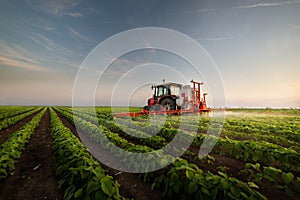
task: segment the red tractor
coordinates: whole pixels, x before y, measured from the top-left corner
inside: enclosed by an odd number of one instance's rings
[[[115,117],[131,116],[131,117],[144,115],[151,114],[173,114],[190,113],[194,113],[209,112],[211,108],[207,108],[206,103],[206,97],[207,93],[203,93],[203,98],[201,98],[200,85],[203,85],[203,83],[197,82],[192,80],[191,83],[193,84],[192,88],[190,85],[184,85],[176,83],[166,83],[155,85],[151,87],[152,91],[154,88],[154,93],[152,97],[148,99],[148,105],[143,108],[141,112],[123,113],[114,113]]]
[[[150,110],[159,111],[172,111],[176,114],[176,111],[181,112],[208,112],[209,110],[206,105],[206,97],[207,93],[203,93],[203,98],[201,98],[200,87],[203,83],[197,82],[192,80],[193,85],[192,89],[190,85],[184,85],[176,83],[165,83],[157,85],[151,87],[154,92],[153,97],[148,99],[148,105],[144,107],[145,110],[152,111]]]

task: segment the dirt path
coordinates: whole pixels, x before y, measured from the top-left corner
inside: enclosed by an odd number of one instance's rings
[[[139,200],[151,200],[149,199],[157,200],[164,199],[161,197],[162,193],[162,192],[158,190],[151,191],[151,184],[147,183],[142,180],[138,178],[138,174],[128,173],[118,171],[110,168],[100,163],[102,167],[108,171],[108,174],[112,176],[115,181],[116,179],[121,186],[120,191],[120,192],[123,196],[133,198]],[[90,145],[88,146],[94,149],[90,149],[94,152],[98,152],[103,155],[107,150],[102,149],[99,145],[83,134],[77,132],[76,128],[64,117],[59,113],[57,112],[59,117],[63,121],[64,125],[70,129],[74,134],[78,136],[78,133],[81,137],[80,138],[84,143]],[[114,162],[118,162],[116,159],[115,161],[111,161]]]
[[[22,120],[9,127],[5,129],[0,131],[0,145],[4,143],[9,137],[9,135],[17,130],[18,130],[27,123],[36,115],[42,110],[40,110],[34,113]]]
[[[191,157],[187,156],[186,159],[198,165],[198,167],[207,172],[209,171],[215,174],[218,174],[218,171],[221,171],[220,167],[226,166],[226,173],[230,176],[236,177],[240,178],[241,176],[240,172],[243,168],[244,170],[245,162],[232,158],[225,156],[221,156],[217,154],[209,152],[211,153],[208,154],[214,158],[215,159],[211,163],[205,162],[206,159],[199,160],[198,157],[199,152],[200,148],[194,147],[191,146],[188,150],[192,152],[195,155],[189,156]]]
[[[50,120],[49,109],[44,116],[40,124],[33,134],[20,159],[16,164],[16,168],[11,176],[7,177],[0,191],[0,199],[3,200],[23,200],[28,199],[32,200],[49,199],[53,200],[58,199],[62,199],[61,193],[58,189],[54,171],[52,149],[51,139],[49,134],[50,124]]]

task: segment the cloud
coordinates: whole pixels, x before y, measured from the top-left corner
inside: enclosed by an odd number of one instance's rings
[[[24,30],[28,30],[30,31],[33,29],[35,29],[49,32],[50,31],[55,31],[56,29],[55,24],[50,21],[38,15],[33,14],[33,17],[29,18],[26,18],[18,19],[16,23],[16,28],[20,30],[21,34]]]
[[[120,58],[116,58],[110,55],[107,55],[105,59],[108,61],[112,61],[112,62],[108,67],[107,65],[107,69],[104,70],[106,71],[100,71],[105,73],[103,74],[106,75],[111,78],[114,78],[122,76],[123,74],[127,72],[131,69],[137,66],[145,64],[150,62],[148,60],[144,60],[137,58],[132,59],[119,57]],[[91,70],[91,68],[88,69]]]
[[[75,18],[82,17],[83,15],[82,14],[78,12],[74,12],[68,13],[67,12],[64,14],[71,16]]]
[[[300,24],[294,24],[293,26],[292,24],[292,29],[300,29]]]
[[[287,5],[296,3],[300,3],[300,1],[281,1],[279,2],[269,2],[257,3],[249,5],[240,6],[234,7],[237,8],[245,9],[252,8],[263,7],[276,6]]]
[[[43,68],[34,64],[26,62],[26,61],[17,60],[13,58],[7,57],[3,57],[5,56],[0,55],[0,64],[21,68],[32,71],[43,71],[46,69],[44,68]]]
[[[50,51],[54,52],[54,53],[67,55],[72,53],[71,51],[56,43],[55,41],[48,38],[40,34],[36,33],[32,33],[29,35],[26,36],[41,46],[42,46]]]
[[[38,51],[35,50],[35,54],[40,56],[36,56],[41,62],[46,63],[48,67],[51,62],[55,67],[59,67],[55,62],[59,64],[63,67],[78,68],[79,64],[78,64],[83,56],[83,55],[75,53],[78,51],[70,48],[70,46],[65,46],[60,43],[59,44],[60,36],[64,34],[68,37],[68,35],[73,35],[67,40],[75,39],[76,41],[83,42],[79,40],[89,41],[89,39],[74,29],[69,28],[67,26],[62,30],[56,28],[54,23],[50,20],[37,16],[39,17],[34,18],[18,20],[16,26],[17,24],[18,33],[25,37],[23,40],[27,46],[31,49],[38,47]],[[68,45],[68,42],[63,43]]]
[[[79,38],[86,41],[90,41],[90,39],[83,35],[73,28],[69,26],[67,27],[70,34],[73,39],[77,41],[78,39]]]
[[[179,15],[190,15],[200,13],[206,13],[215,11],[217,9],[198,9],[194,10],[183,10],[171,12],[166,13],[166,15],[170,16]]]
[[[0,64],[21,68],[32,71],[44,71],[47,69],[46,68],[41,66],[39,60],[28,51],[25,49],[19,46],[10,47],[10,46],[0,41],[1,46],[0,59]]]
[[[81,3],[81,0],[54,0],[48,1],[30,0],[26,0],[26,2],[31,8],[37,12],[43,12],[51,15],[57,17],[61,17],[65,15],[71,16],[76,18],[82,16],[82,14],[78,12],[73,12],[72,10]]]
[[[227,40],[234,39],[234,37],[213,37],[211,38],[196,38],[196,40],[200,40],[211,41],[216,41]]]
[[[80,62],[77,62],[72,60],[72,61],[65,59],[60,59],[56,61],[64,66],[68,66],[75,69],[78,69],[80,65]]]

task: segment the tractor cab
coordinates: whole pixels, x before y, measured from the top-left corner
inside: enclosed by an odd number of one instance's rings
[[[150,88],[153,90],[154,90],[153,97],[149,98],[148,101],[148,106],[149,108],[154,106],[155,107],[155,105],[159,107],[159,108],[153,108],[156,109],[161,109],[160,107],[162,106],[163,107],[167,110],[176,110],[176,99],[180,98],[180,91],[182,87],[182,85],[177,83],[162,83],[164,84],[155,85]]]
[[[154,92],[153,97],[161,97],[165,95],[174,96],[179,97],[180,93],[180,90],[182,86],[181,84],[173,83],[165,83],[167,84],[155,85],[157,86],[152,86],[152,89],[154,89]]]

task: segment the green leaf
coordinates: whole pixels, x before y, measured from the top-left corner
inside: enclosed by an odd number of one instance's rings
[[[231,193],[235,196],[233,197],[235,197],[239,198],[241,194],[240,195],[240,191],[233,186],[231,187],[230,188]]]
[[[63,172],[64,168],[64,165],[60,165],[56,170],[55,175],[59,175]]]
[[[256,163],[254,166],[256,167],[254,167],[258,172],[260,169],[260,163]]]
[[[174,190],[176,194],[178,194],[180,189],[180,188],[179,184],[175,184],[173,187]]]
[[[1,155],[0,162],[2,162],[6,160],[13,160],[8,156],[10,155],[4,154],[2,157]]]
[[[210,195],[210,191],[207,189],[203,187],[201,187],[201,189],[202,193],[207,194],[209,197]]]
[[[230,197],[230,199],[239,200],[239,198],[235,197],[231,192],[227,192],[228,197]]]
[[[101,187],[100,184],[100,183],[92,181],[89,181],[87,187],[87,193],[89,194],[97,190]]]
[[[270,155],[269,158],[270,165],[271,163],[272,165],[275,161],[275,160],[274,156]]]
[[[216,199],[218,190],[216,189],[218,188],[215,188],[211,190],[211,199],[214,200]]]
[[[289,172],[290,173],[284,173],[283,171],[282,176],[282,178],[285,184],[288,184],[293,181],[294,177],[294,175],[293,174]]]
[[[193,178],[195,176],[193,171],[189,170],[186,170],[186,177],[189,178]]]
[[[255,162],[256,162],[260,159],[256,156],[253,156],[252,160]]]
[[[264,175],[263,178],[269,181],[274,183],[275,182],[277,181],[272,177],[268,175]]]
[[[255,188],[259,189],[259,185],[258,187],[254,182],[248,182],[249,187]]]
[[[99,200],[98,199],[100,200],[101,199],[107,199],[107,197],[102,191],[98,190],[95,194],[95,199]]]
[[[219,174],[225,178],[228,179],[228,175],[226,173],[219,171],[218,172]]]
[[[300,179],[298,176],[295,182],[295,187],[298,192],[300,192]]]
[[[101,179],[101,188],[105,194],[106,194],[110,197],[112,196],[114,191],[113,192],[113,187],[111,178],[108,176],[107,176]]]
[[[163,158],[160,159],[160,165],[162,166],[166,166],[169,162],[169,160],[163,157]]]
[[[196,190],[197,192],[198,186],[195,182],[190,182],[188,186],[188,190],[189,194],[191,194],[195,192]]]
[[[171,181],[173,182],[177,182],[179,179],[179,177],[177,173],[175,172],[171,174]]]
[[[222,178],[221,179],[221,185],[223,189],[228,189],[230,186],[227,180],[228,179]]]
[[[83,189],[81,188],[79,189],[75,192],[74,197],[77,198],[81,196],[82,196]]]

